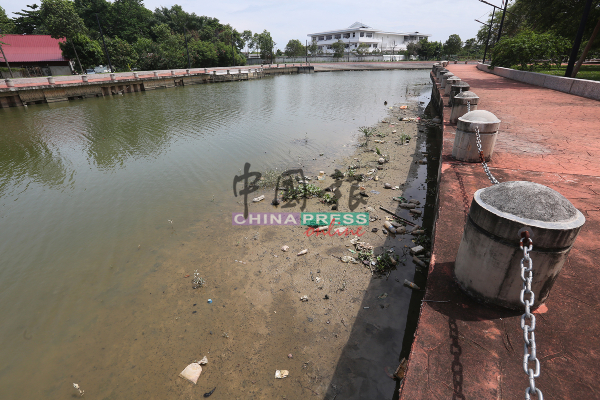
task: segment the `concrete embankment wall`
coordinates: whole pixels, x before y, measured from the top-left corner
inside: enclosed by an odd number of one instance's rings
[[[478,63],[477,67],[479,70],[521,82],[559,91],[566,93],[596,100],[600,100],[600,82],[582,79],[578,79],[517,70],[508,68],[498,67],[489,68],[487,64]]]
[[[87,76],[91,82],[73,81],[76,77],[72,76],[65,77],[61,80],[56,79],[55,84],[49,84],[47,78],[38,78],[13,80],[15,87],[0,87],[0,108],[16,107],[33,103],[38,104],[106,96],[119,95],[163,88],[200,84],[258,79],[268,75],[314,73],[314,68],[310,66],[287,66],[278,68],[252,69],[248,70],[236,69],[207,72],[196,73],[157,71],[157,77],[151,72],[139,72],[137,78],[131,73],[115,74],[115,80],[104,74],[101,79],[92,80],[94,75]]]

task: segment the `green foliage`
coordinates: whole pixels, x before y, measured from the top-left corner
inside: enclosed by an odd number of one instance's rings
[[[10,34],[14,33],[16,28],[14,22],[9,18],[8,17],[4,9],[0,6],[0,34]]]
[[[457,55],[460,51],[462,48],[462,41],[459,35],[455,34],[451,34],[443,46],[443,53],[449,56],[452,55]]]
[[[13,22],[15,27],[14,32],[18,34],[46,34],[48,33],[43,23],[43,20],[40,14],[39,6],[36,4],[31,5],[27,5],[28,10],[27,8],[15,13],[20,16],[15,18],[14,17]]]
[[[104,55],[101,45],[99,41],[90,39],[86,34],[77,34],[66,40],[66,42],[59,44],[63,54],[66,58],[75,59],[75,54],[73,50],[73,44],[74,44],[81,63],[84,69],[91,68],[103,63]]]
[[[78,15],[72,2],[68,0],[42,0],[42,5],[40,9],[40,15],[43,20],[47,30],[53,38],[58,39],[63,37],[70,38],[78,34],[85,32],[86,29],[83,21]]]
[[[420,60],[426,60],[439,59],[441,55],[442,47],[442,43],[437,41],[433,42],[429,42],[427,38],[425,38],[416,43],[410,43],[407,45],[406,56],[418,56]]]
[[[339,58],[343,57],[345,49],[345,44],[340,40],[338,40],[338,41],[332,44],[334,51],[333,57],[335,58]]]
[[[282,198],[284,201],[295,200],[299,200],[303,198],[322,197],[324,193],[323,189],[322,189],[315,185],[311,184],[300,184],[299,186],[290,188],[283,194]]]
[[[369,51],[369,44],[365,43],[360,43],[356,50],[357,54],[362,55],[367,54]]]
[[[215,18],[188,13],[179,5],[156,8],[153,12],[145,8],[142,0],[43,0],[41,9],[35,4],[29,5],[12,20],[6,16],[4,10],[0,7],[0,29],[2,33],[37,34],[50,34],[54,37],[67,37],[67,42],[60,45],[65,57],[75,60],[74,46],[84,67],[92,67],[105,61],[96,13],[99,19],[112,63],[120,70],[139,69],[144,70],[181,68],[188,66],[185,42],[187,38],[191,64],[193,68],[204,67],[229,66],[233,62],[237,65],[245,65],[246,59],[241,53],[246,44],[251,48],[259,48],[264,58],[270,58],[275,45],[268,30],[254,35],[249,31],[239,32]]]
[[[306,48],[300,41],[296,39],[291,39],[288,43],[285,48],[284,52],[286,56],[291,57],[300,56],[304,56],[306,53]]]
[[[578,78],[583,79],[591,80],[600,81],[600,65],[597,64],[593,65],[582,65],[577,75]],[[535,72],[559,76],[565,76],[566,66],[565,64],[558,68],[554,67],[546,68],[541,67],[540,69],[536,69]]]
[[[307,49],[311,56],[315,56],[319,53],[319,49],[316,41],[310,41],[312,42],[308,45]]]
[[[525,30],[513,37],[503,37],[501,41],[494,47],[492,57],[492,66],[511,67],[516,67],[522,70],[533,70],[540,65],[547,67],[552,63],[559,66],[570,50],[570,44],[568,40],[550,33],[544,33],[540,34]]]

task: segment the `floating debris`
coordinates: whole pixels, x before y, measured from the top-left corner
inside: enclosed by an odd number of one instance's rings
[[[420,290],[420,287],[414,283],[405,279],[403,284],[407,287],[416,290]]]
[[[193,384],[197,384],[197,381],[202,371],[202,367],[197,363],[191,363],[181,372],[179,376],[193,383]]]
[[[275,377],[277,379],[282,379],[288,376],[289,375],[289,371],[287,370],[276,370]]]

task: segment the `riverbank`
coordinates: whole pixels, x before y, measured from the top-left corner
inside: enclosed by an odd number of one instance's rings
[[[474,65],[450,65],[446,68],[471,85],[469,89],[479,96],[478,110],[489,110],[502,121],[490,166],[491,173],[501,182],[524,180],[545,185],[559,192],[584,214],[586,220],[546,303],[534,311],[537,319],[535,334],[541,374],[534,383],[543,393],[545,398],[578,399],[597,397],[600,390],[596,377],[600,358],[595,349],[600,347],[597,325],[600,300],[595,283],[598,279],[598,247],[596,238],[600,221],[600,204],[598,200],[600,169],[596,160],[600,152],[597,126],[600,114],[597,101],[514,81],[477,70]],[[529,383],[527,374],[523,371],[523,335],[520,313],[497,308],[486,307],[464,294],[454,281],[452,272],[472,196],[475,191],[491,185],[480,164],[457,161],[451,156],[456,126],[449,123],[450,107],[443,107],[444,127],[438,210],[426,295],[427,302],[423,303],[415,339],[411,352],[407,375],[400,393],[401,399],[462,398],[522,398]],[[533,258],[535,274],[535,238]]]

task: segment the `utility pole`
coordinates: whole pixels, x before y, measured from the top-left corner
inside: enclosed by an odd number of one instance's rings
[[[1,43],[0,45],[0,50],[4,59],[10,74],[11,78],[14,79],[14,77],[8,61],[5,55]]]
[[[492,18],[489,25],[482,22],[476,19],[475,21],[476,21],[484,25],[488,25],[489,27],[488,34],[488,38],[487,38],[485,47],[483,59],[482,63],[485,63],[485,61],[487,54],[488,46],[491,35],[491,29],[493,24],[493,20],[495,12],[495,7],[493,10]]]
[[[579,28],[572,48],[571,53],[564,77],[571,77],[578,51],[580,47],[585,26],[588,18],[592,3],[592,0],[587,0],[583,13]]]
[[[104,38],[98,15],[98,13],[95,13],[99,28],[103,44],[104,49],[108,62],[110,72],[113,72],[109,54],[106,47]]]
[[[496,43],[498,43],[501,37],[503,26],[504,21],[506,13],[508,2],[508,0],[504,0],[504,9],[502,15],[498,36]]]

